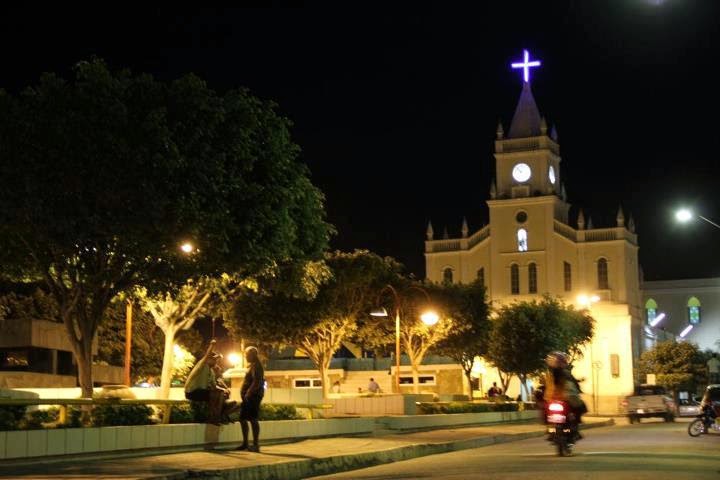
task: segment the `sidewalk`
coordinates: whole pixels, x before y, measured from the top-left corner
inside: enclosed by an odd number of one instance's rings
[[[536,437],[544,435],[545,427],[537,423],[516,423],[393,434],[371,437],[340,437],[306,440],[293,443],[266,446],[261,448],[261,453],[227,450],[203,451],[100,460],[77,460],[61,463],[43,464],[39,462],[18,466],[0,465],[0,478],[27,479],[93,478],[178,480],[191,478],[234,479],[299,479],[435,454]],[[589,418],[584,428],[612,425],[613,420],[605,418]]]

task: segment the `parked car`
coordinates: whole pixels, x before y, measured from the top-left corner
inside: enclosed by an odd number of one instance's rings
[[[675,414],[675,405],[672,399],[667,393],[663,386],[655,385],[640,385],[635,388],[634,395],[626,397],[622,403],[630,423],[640,422],[641,418],[657,417],[662,418],[667,422],[674,422]]]
[[[692,398],[690,399],[685,399],[679,400],[678,411],[678,416],[683,417],[695,417],[701,413],[702,409],[700,403],[697,399]]]

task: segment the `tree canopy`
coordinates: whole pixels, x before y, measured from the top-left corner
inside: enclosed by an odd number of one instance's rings
[[[393,261],[365,251],[356,251],[351,253],[335,252],[326,255],[324,262],[305,266],[306,278],[301,294],[295,293],[276,278],[260,283],[257,289],[246,288],[239,296],[225,324],[235,337],[294,347],[307,356],[315,363],[322,377],[324,395],[328,392],[326,373],[333,355],[357,328],[359,319],[368,315],[377,300],[377,295],[383,285],[395,275],[397,264]]]
[[[696,344],[685,342],[677,342],[668,341],[658,343],[652,348],[642,353],[640,358],[639,367],[641,375],[656,374],[657,383],[676,393],[680,388],[695,392],[699,386],[703,386],[707,381],[706,364],[706,355],[701,352]]]
[[[299,148],[290,140],[289,121],[276,114],[274,103],[261,101],[242,88],[219,95],[193,74],[168,83],[126,71],[111,72],[102,61],[79,62],[70,81],[45,73],[38,84],[17,95],[0,92],[0,212],[0,261],[4,266],[2,274],[43,281],[58,303],[60,320],[64,322],[77,358],[84,395],[91,394],[90,346],[110,300],[138,283],[151,290],[171,288],[194,274],[253,273],[287,259],[315,258],[325,249],[331,228],[324,222],[323,195],[311,184],[306,167],[298,161]],[[192,255],[183,254],[178,246],[189,240],[196,248]]]
[[[576,356],[581,354],[581,346],[590,341],[594,330],[594,321],[586,310],[576,310],[571,306],[567,306],[554,298],[546,296],[539,302],[535,300],[512,303],[501,307],[492,321],[492,333],[486,358],[500,370],[503,383],[503,390],[506,391],[511,376],[517,374],[524,386],[527,376],[537,374],[545,369],[545,357],[553,351],[573,352]]]

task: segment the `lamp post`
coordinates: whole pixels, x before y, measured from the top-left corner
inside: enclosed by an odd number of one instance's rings
[[[595,361],[594,354],[593,343],[590,344],[591,364],[591,377],[593,397],[593,413],[597,414],[598,410],[599,396],[599,371],[602,367],[602,361]],[[597,295],[592,295],[582,294],[577,296],[577,302],[592,314],[592,304],[598,302],[601,298]]]
[[[385,290],[389,290],[393,295],[395,319],[395,351],[396,365],[395,380],[397,393],[401,393],[400,386],[400,298],[396,289],[392,286],[388,284],[380,292],[380,296]],[[439,321],[439,316],[433,311],[427,311],[420,315],[421,320],[425,325],[430,326],[434,325]],[[384,307],[380,307],[371,311],[370,315],[376,317],[389,317],[388,312]],[[430,300],[429,295],[423,288],[412,286],[406,290],[415,289],[423,293],[426,297],[429,304]]]
[[[676,220],[682,223],[686,223],[694,218],[695,216],[717,228],[720,229],[720,225],[713,221],[699,214],[695,214],[690,210],[686,208],[682,208],[676,211],[675,216]]]
[[[131,300],[128,299],[126,305],[126,338],[125,347],[124,370],[124,378],[125,384],[129,387],[131,387],[131,358],[132,336],[132,318],[133,306]]]

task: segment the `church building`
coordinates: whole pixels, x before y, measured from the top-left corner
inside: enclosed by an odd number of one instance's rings
[[[427,279],[437,282],[470,282],[478,278],[485,286],[489,298],[495,306],[518,301],[538,299],[544,294],[561,297],[565,303],[588,309],[597,322],[593,341],[585,348],[584,357],[575,364],[574,375],[586,379],[582,384],[589,410],[602,413],[617,413],[623,396],[631,394],[638,379],[636,371],[638,356],[652,341],[651,331],[644,325],[638,259],[638,241],[632,218],[626,219],[622,210],[618,209],[615,226],[594,229],[591,219],[585,219],[581,209],[574,219],[569,216],[570,207],[564,190],[560,149],[555,129],[549,129],[534,99],[527,72],[530,63],[525,52],[525,79],[513,117],[506,134],[502,124],[498,125],[495,143],[495,177],[490,187],[489,224],[472,233],[464,220],[460,238],[435,239],[432,224],[428,225],[425,251]]]

